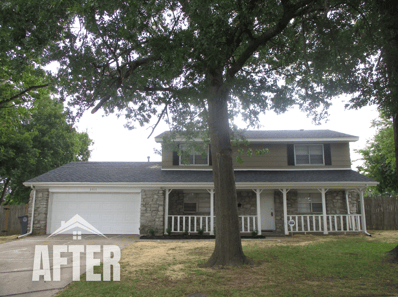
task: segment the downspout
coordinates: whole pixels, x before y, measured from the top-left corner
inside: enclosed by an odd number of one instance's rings
[[[34,190],[33,195],[32,212],[31,217],[31,221],[30,232],[19,236],[16,238],[20,239],[21,238],[29,235],[32,234],[33,230],[34,213],[35,206],[36,190],[32,184],[31,188]]]
[[[364,196],[364,191],[360,191],[361,210],[361,212],[363,215],[364,227],[363,225],[364,232],[367,236],[371,236],[371,234],[367,232],[366,225],[365,213]],[[366,185],[365,189],[367,189],[368,185]]]

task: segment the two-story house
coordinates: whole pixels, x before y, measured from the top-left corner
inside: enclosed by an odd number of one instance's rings
[[[23,184],[32,188],[29,210],[29,225],[35,233],[51,234],[77,213],[104,234],[147,234],[150,227],[161,234],[169,231],[176,233],[187,231],[193,233],[199,230],[213,234],[215,229],[214,210],[214,201],[217,197],[213,183],[211,149],[205,155],[197,153],[186,153],[185,162],[179,154],[164,147],[162,151],[162,162],[72,162],[28,181]],[[286,235],[292,232],[366,232],[365,212],[363,198],[366,188],[378,183],[352,170],[348,143],[358,141],[358,137],[328,130],[296,130],[292,131],[246,131],[245,136],[252,150],[267,148],[269,152],[263,156],[243,157],[244,162],[234,164],[241,232],[272,232]],[[162,143],[165,133],[154,138],[158,143]],[[175,139],[184,152],[184,144],[181,139]],[[238,147],[233,147],[234,155],[238,155]]]

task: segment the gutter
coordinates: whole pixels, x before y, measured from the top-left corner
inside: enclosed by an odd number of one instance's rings
[[[32,234],[33,230],[34,213],[35,207],[36,190],[32,184],[31,187],[34,190],[33,197],[32,209],[31,220],[30,232],[19,236],[16,238],[19,239],[21,238],[29,235]]]

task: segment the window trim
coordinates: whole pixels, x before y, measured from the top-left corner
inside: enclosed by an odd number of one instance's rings
[[[325,166],[325,159],[324,144],[294,144],[294,162],[295,166]],[[297,164],[296,157],[296,146],[308,146],[306,147],[313,146],[321,146],[322,148],[322,164]],[[308,155],[309,157],[312,155]]]
[[[183,162],[182,161],[182,155],[179,156],[179,166],[210,166],[209,164],[210,160],[209,155],[209,146],[207,146],[207,154],[206,152],[207,158],[207,163],[205,164],[195,164],[195,159],[196,151],[193,151],[192,156],[193,154],[193,160],[194,164],[186,164]],[[181,145],[182,147],[185,145]],[[181,150],[183,151],[182,148]]]

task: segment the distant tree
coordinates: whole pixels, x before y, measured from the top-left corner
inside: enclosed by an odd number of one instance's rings
[[[396,189],[398,188],[396,176],[396,169],[394,139],[394,131],[391,120],[382,115],[380,119],[373,121],[372,126],[378,128],[377,134],[369,141],[364,149],[357,150],[361,155],[364,162],[363,165],[357,167],[358,171],[381,183],[369,192],[370,195],[384,195],[397,194]]]
[[[0,109],[0,186],[1,191],[0,204],[3,200],[7,203],[16,204],[27,203],[30,189],[24,186],[23,182],[72,161],[88,161],[90,154],[89,147],[92,143],[87,133],[78,133],[68,119],[68,115],[63,109],[63,104],[47,95],[33,101],[31,108],[6,108]]]

